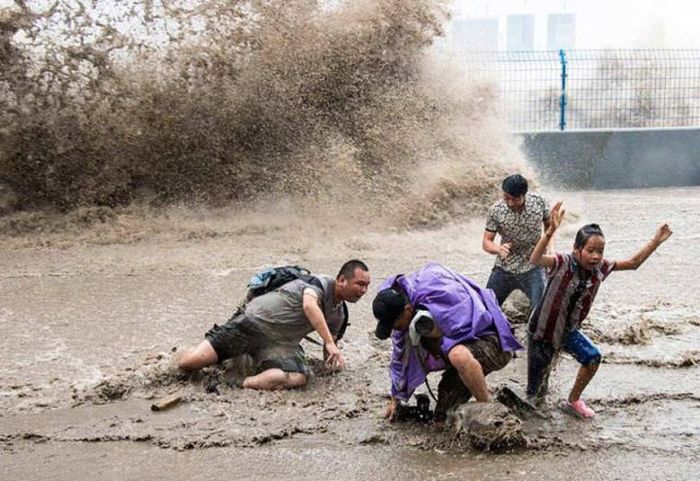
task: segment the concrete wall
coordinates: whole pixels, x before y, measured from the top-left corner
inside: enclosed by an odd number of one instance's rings
[[[568,188],[591,189],[604,189],[700,185],[700,129],[679,129],[675,130],[640,130],[579,132],[573,131],[518,134],[522,139],[522,149],[543,178],[551,185]]]

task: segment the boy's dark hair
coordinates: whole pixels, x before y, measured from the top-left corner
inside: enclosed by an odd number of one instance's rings
[[[578,231],[575,238],[574,245],[574,249],[580,249],[584,247],[589,239],[593,236],[597,235],[603,237],[605,237],[599,225],[594,223],[593,223],[582,226]]]
[[[344,263],[340,269],[336,277],[337,280],[342,276],[349,280],[353,278],[356,269],[359,268],[367,273],[369,270],[367,266],[362,260],[353,259]]]
[[[528,190],[528,182],[522,175],[518,174],[514,174],[507,177],[503,180],[502,187],[503,192],[515,197],[518,197],[526,194]]]

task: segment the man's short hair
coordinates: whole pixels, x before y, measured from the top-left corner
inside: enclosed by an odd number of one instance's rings
[[[338,279],[342,276],[348,280],[352,279],[354,276],[355,270],[359,268],[367,273],[369,271],[368,267],[362,260],[353,259],[344,263],[337,274],[336,279]]]
[[[375,334],[378,339],[386,339],[390,336],[393,329],[394,323],[402,313],[406,305],[409,304],[409,299],[404,293],[392,288],[381,290],[376,296],[372,305],[373,313],[378,322],[376,327]]]
[[[503,192],[510,195],[514,197],[519,197],[526,194],[528,190],[528,182],[522,175],[518,174],[514,174],[507,177],[503,180],[502,187]]]

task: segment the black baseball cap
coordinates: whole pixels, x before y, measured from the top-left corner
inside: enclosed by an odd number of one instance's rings
[[[393,288],[389,288],[383,290],[378,293],[373,301],[372,307],[374,316],[378,320],[375,332],[376,337],[383,340],[388,338],[391,334],[395,322],[402,313],[406,305],[409,301],[406,295]]]

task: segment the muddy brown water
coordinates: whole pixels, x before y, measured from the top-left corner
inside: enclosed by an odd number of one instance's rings
[[[657,479],[696,480],[700,458],[700,302],[695,283],[700,265],[700,188],[547,194],[565,201],[572,222],[564,226],[556,241],[557,250],[569,250],[577,226],[588,221],[599,222],[607,236],[606,256],[614,259],[629,255],[650,238],[659,222],[669,221],[675,235],[636,272],[613,274],[603,286],[584,329],[600,343],[606,360],[585,395],[598,414],[591,423],[571,418],[555,407],[571,386],[577,364],[564,355],[553,374],[549,419],[528,419],[523,426],[529,446],[498,453],[482,453],[457,444],[441,427],[387,423],[378,416],[387,401],[389,344],[372,339],[371,298],[383,278],[392,273],[414,270],[429,260],[438,260],[485,283],[493,259],[480,251],[482,220],[462,221],[436,230],[401,232],[344,225],[342,221],[321,226],[282,218],[261,219],[250,215],[167,228],[120,243],[104,243],[99,235],[34,234],[31,238],[4,237],[0,261],[0,347],[4,363],[0,380],[0,461],[4,479],[180,479],[220,477],[235,479],[367,479]],[[317,371],[308,387],[300,391],[263,393],[220,385],[218,394],[205,392],[206,383],[223,377],[220,369],[209,369],[191,379],[179,378],[170,367],[173,350],[198,342],[213,323],[225,320],[243,294],[245,282],[254,271],[269,264],[298,263],[331,274],[349,257],[360,257],[370,265],[373,282],[367,297],[351,308],[351,324],[343,348],[349,368],[334,375],[319,369],[319,347],[304,345]],[[523,355],[487,380],[493,389],[505,383],[516,390],[524,389],[526,361]],[[150,412],[153,401],[180,392],[183,401],[165,412]]]

